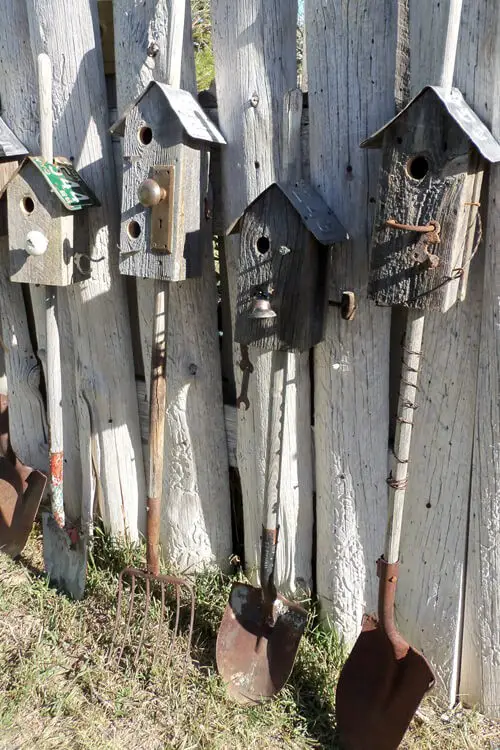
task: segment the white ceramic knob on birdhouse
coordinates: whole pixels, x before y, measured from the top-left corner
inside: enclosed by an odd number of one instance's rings
[[[28,232],[26,239],[25,249],[28,254],[32,256],[42,256],[48,250],[48,238],[41,232],[37,230],[32,230]]]

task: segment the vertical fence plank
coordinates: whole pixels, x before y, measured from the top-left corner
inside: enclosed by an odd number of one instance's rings
[[[311,180],[348,231],[352,241],[334,249],[331,298],[338,301],[343,290],[355,291],[359,308],[353,322],[342,321],[337,308],[330,308],[327,338],[315,351],[315,432],[317,515],[317,587],[324,611],[349,645],[357,637],[364,608],[375,609],[377,586],[375,562],[382,551],[387,507],[387,461],[390,310],[378,309],[366,299],[369,247],[378,174],[379,155],[359,149],[359,143],[395,113],[394,92],[397,18],[395,4],[390,0],[378,3],[343,0],[306,0],[305,17],[308,63]]]
[[[479,362],[472,471],[463,646],[459,697],[469,704],[477,704],[491,718],[500,718],[500,409],[500,334],[499,330],[500,264],[498,251],[500,240],[500,227],[498,211],[498,198],[500,194],[500,169],[496,166],[491,168],[488,200],[484,200],[487,216],[485,239],[485,267],[479,347]],[[468,101],[500,141],[500,10],[497,5],[483,1],[478,5],[470,0],[464,3],[460,64],[457,70],[457,81]]]
[[[101,207],[89,212],[91,257],[104,260],[92,264],[92,279],[60,292],[63,338],[63,363],[68,358],[73,371],[73,382],[66,382],[66,402],[76,407],[81,459],[81,494],[93,491],[89,454],[90,443],[88,401],[92,410],[92,419],[98,438],[99,449],[98,464],[105,502],[103,510],[105,525],[116,535],[128,531],[131,538],[136,538],[138,526],[144,526],[144,475],[127,304],[124,284],[118,275],[116,250],[118,214],[110,138],[108,131],[108,115],[96,0],[75,0],[70,8],[60,0],[27,0],[30,45],[34,56],[41,51],[47,51],[53,63],[54,152],[74,158],[74,164],[101,200]],[[75,468],[67,466],[65,475],[73,481]],[[65,421],[75,418],[65,406]],[[17,67],[17,59],[11,58],[11,67]],[[71,320],[71,331],[63,323]],[[25,92],[31,97],[34,93],[31,88]],[[74,342],[73,357],[70,347],[72,338]]]
[[[231,530],[227,447],[225,433],[216,311],[217,307],[216,282],[210,230],[205,236],[205,261],[203,278],[169,285],[169,317],[167,381],[168,412],[167,417],[166,464],[161,534],[162,547],[169,559],[182,569],[199,569],[205,564],[215,562],[225,566],[231,551]],[[141,93],[150,80],[167,81],[167,50],[171,12],[171,0],[147,0],[139,5],[135,0],[114,0],[117,101],[120,112]],[[153,309],[153,282],[139,279],[136,284],[141,346],[148,390],[149,378]],[[190,11],[186,8],[186,25],[181,86],[196,95]]]
[[[219,121],[228,143],[222,155],[223,197],[226,227],[239,216],[253,199],[279,176],[282,141],[283,103],[285,92],[296,87],[296,37],[297,1],[279,0],[271,4],[265,0],[212,0],[213,37]],[[311,586],[312,504],[312,473],[309,356],[305,354],[289,354],[285,409],[285,422],[282,452],[280,542],[278,549],[276,580],[280,588],[289,592]],[[246,565],[250,573],[257,567],[260,552],[269,400],[271,354],[250,346],[249,355],[254,367],[248,388],[249,411],[239,411],[237,454],[243,497]],[[239,237],[230,237],[225,244],[233,325],[238,271]],[[237,388],[241,386],[241,370],[235,365]],[[235,363],[240,359],[239,349],[234,350]]]
[[[437,688],[452,704],[456,699],[459,671],[462,628],[466,538],[475,407],[483,263],[481,253],[474,260],[470,270],[467,299],[444,314],[432,312],[426,315],[419,397],[412,442],[407,499],[405,506],[401,552],[401,571],[397,600],[398,623],[410,643],[423,651],[434,667],[438,681]],[[412,97],[425,85],[439,80],[443,64],[444,40],[448,18],[448,1],[430,6],[412,4],[410,8],[410,88]],[[455,82],[459,81],[470,105],[476,107],[478,99],[474,81],[476,72],[470,65],[470,48],[468,40],[471,34],[478,42],[476,20],[470,18],[469,24],[462,23],[462,33],[457,56]]]

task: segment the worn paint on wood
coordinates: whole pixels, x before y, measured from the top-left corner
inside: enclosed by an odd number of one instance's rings
[[[498,197],[500,193],[500,169],[492,166],[489,187],[489,199],[483,203],[488,212],[484,246],[485,266],[479,346],[479,367],[476,378],[477,394],[472,472],[463,640],[459,694],[466,703],[476,705],[490,717],[500,719],[500,419],[500,333],[499,328],[500,270],[498,250],[500,239],[500,226],[498,212]],[[496,138],[500,139],[500,14],[496,4],[465,2],[460,57],[456,82],[478,114],[491,128]],[[470,59],[476,61],[472,69]]]
[[[331,299],[339,302],[343,291],[354,290],[359,305],[353,322],[342,321],[338,307],[330,308],[325,339],[314,351],[314,421],[317,506],[316,510],[317,550],[316,559],[317,587],[323,613],[349,645],[358,637],[363,611],[376,611],[378,583],[373,565],[383,549],[387,504],[387,457],[390,313],[367,300],[369,248],[377,183],[379,155],[359,149],[359,142],[394,114],[394,86],[397,20],[395,3],[387,1],[381,3],[310,0],[305,7],[307,51],[311,181],[346,229],[352,241],[337,248],[333,258]]]
[[[216,313],[217,295],[211,240],[211,223],[203,218],[201,245],[203,249],[202,278],[170,285],[167,373],[167,411],[166,459],[160,545],[167,557],[181,569],[198,569],[215,561],[226,566],[231,550],[231,532],[227,452],[225,437]],[[151,80],[166,81],[168,74],[166,52],[169,36],[169,3],[147,0],[139,5],[133,0],[115,0],[114,6],[118,109],[122,111],[141,94]],[[149,389],[149,374],[153,309],[152,281],[137,279],[138,322],[146,382]],[[195,91],[194,64],[190,34],[191,15],[187,12],[181,86],[191,92]],[[199,164],[200,154],[197,150],[195,184],[201,185],[202,175],[207,175],[207,164]]]
[[[283,0],[271,4],[263,0],[243,0],[236,4],[230,0],[218,0],[212,3],[212,25],[217,84],[219,122],[228,144],[222,152],[223,196],[226,228],[240,217],[248,205],[272,183],[282,178],[280,173],[283,147],[283,104],[285,93],[296,87],[296,30],[297,3]],[[312,467],[309,356],[305,354],[288,354],[281,492],[281,531],[277,555],[276,584],[282,592],[311,587],[312,503]],[[254,572],[258,566],[260,543],[269,404],[271,353],[249,346],[249,355],[254,367],[248,387],[249,411],[239,410],[237,456],[242,486],[246,559],[249,571]],[[238,237],[229,237],[225,244],[228,281],[233,320],[236,308],[239,244]],[[241,384],[242,372],[236,364],[235,372],[237,391]],[[233,353],[235,363],[241,358],[238,346]]]
[[[447,309],[455,302],[459,285],[459,270],[463,265],[469,227],[474,237],[476,226],[479,231],[477,206],[471,205],[474,188],[484,169],[484,164],[468,137],[450,116],[432,89],[428,89],[387,128],[383,137],[383,154],[372,243],[370,282],[370,295],[379,304],[405,306],[424,309]],[[440,242],[427,245],[426,240],[430,235],[386,226],[389,219],[403,225],[426,226],[438,221]],[[426,259],[430,252],[438,258],[435,268]]]

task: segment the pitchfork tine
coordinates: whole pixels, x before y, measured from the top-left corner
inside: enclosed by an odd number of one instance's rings
[[[142,649],[147,622],[151,599],[151,595],[150,580],[149,576],[146,576],[146,599],[145,604],[143,621],[139,643],[136,652],[134,660],[135,665],[136,669],[135,671],[137,675],[140,652]]]
[[[156,642],[153,653],[153,658],[151,666],[151,669],[153,669],[156,659],[157,654],[159,649],[160,640],[164,618],[165,606],[165,586],[164,581],[161,581],[161,605],[159,621]]]
[[[117,663],[120,664],[126,642],[128,634],[130,631],[130,626],[131,622],[134,603],[136,581],[135,574],[131,572],[131,592],[126,625],[121,648],[118,657]],[[118,611],[117,614],[118,617]]]

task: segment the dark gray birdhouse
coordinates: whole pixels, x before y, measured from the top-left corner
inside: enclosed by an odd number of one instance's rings
[[[486,162],[500,162],[500,145],[467,104],[459,90],[427,86],[391,121],[362,143],[362,147],[383,149],[376,215],[372,239],[369,294],[378,304],[446,310],[459,298],[464,298],[469,264],[476,250],[481,235],[479,209],[481,185]]]
[[[28,154],[28,151],[6,124],[0,116],[0,162],[11,161],[22,158]]]
[[[8,234],[11,280],[22,283],[64,286],[80,281],[90,275],[88,255],[88,218],[85,209],[99,204],[95,196],[68,160],[57,157],[52,164],[37,156],[25,159],[6,185]]]
[[[346,232],[321,198],[307,183],[302,181],[294,184],[274,183],[249,205],[244,213],[228,231],[240,233],[240,253],[235,340],[243,345],[253,344],[272,349],[306,350],[322,341],[328,298],[330,246],[347,238]]]
[[[225,140],[189,92],[152,81],[111,130],[123,138],[123,181],[120,244],[120,270],[122,274],[140,277],[177,281],[201,275],[201,258],[200,231],[206,223],[204,197],[207,186],[203,182],[207,173],[200,154],[208,159],[208,150],[211,144],[224,144]]]

